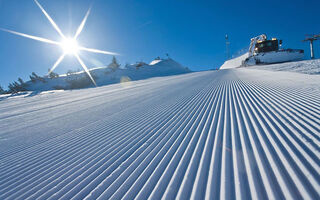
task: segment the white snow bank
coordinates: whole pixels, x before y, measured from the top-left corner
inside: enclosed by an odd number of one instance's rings
[[[320,59],[315,59],[317,60],[311,60],[294,62],[290,62],[277,64],[267,65],[261,65],[249,67],[246,68],[250,69],[259,69],[277,71],[288,71],[301,73],[310,74],[320,74]]]
[[[225,62],[220,68],[220,69],[224,69],[237,68],[241,66],[243,61],[247,58],[248,58],[249,54],[247,53],[243,54],[242,56],[236,57],[236,58],[225,61]]]
[[[154,65],[162,61],[163,60],[157,59],[152,61],[148,64],[150,65]]]
[[[120,68],[115,71],[109,68],[104,68],[102,67],[91,69],[90,68],[90,72],[94,78],[98,86],[106,85],[110,84],[119,83],[125,78],[126,81],[135,80],[139,80],[153,77],[174,75],[186,73],[191,72],[188,68],[184,67],[172,59],[165,59],[161,60],[156,60],[152,61],[149,65],[147,64],[140,63],[129,65],[124,69]],[[26,82],[27,86],[27,90],[32,91],[41,91],[59,89],[71,89],[76,86],[83,85],[82,88],[87,87],[91,87],[93,86],[90,80],[87,78],[87,74],[83,71],[81,72],[77,72],[70,75],[62,75],[57,78],[44,78],[44,82],[40,81],[32,82],[30,81]]]
[[[276,64],[260,65],[248,66],[244,68],[253,69],[259,69],[277,71],[288,71],[301,73],[308,74],[320,74],[320,59],[315,59],[317,60],[311,60],[299,61],[280,63]],[[241,67],[243,61],[248,57],[248,53],[230,60],[228,60],[219,68],[222,69],[228,69],[237,68]],[[267,58],[271,60],[273,59],[271,58]]]

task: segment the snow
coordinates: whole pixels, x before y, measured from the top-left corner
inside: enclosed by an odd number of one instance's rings
[[[257,60],[261,63],[281,63],[291,61],[297,61],[302,60],[302,59],[304,55],[300,50],[280,50],[275,52],[273,50],[272,52],[260,53],[256,55],[252,56],[246,61],[245,65],[252,66],[252,65],[256,65]],[[241,56],[225,61],[225,63],[219,68],[222,69],[229,69],[241,67],[245,66],[243,64],[245,60],[249,57],[249,53],[246,53]],[[308,62],[307,65],[309,64]]]
[[[288,71],[300,73],[311,74],[320,74],[320,59],[315,59],[317,60],[308,60],[304,61],[292,62],[278,64],[266,65],[258,66],[248,67],[248,69],[261,69],[265,70],[282,71]]]
[[[248,58],[249,54],[250,53],[246,53],[238,57],[225,61],[225,63],[219,68],[222,69],[229,69],[236,68],[240,67],[245,59]]]
[[[294,61],[298,61],[302,60],[304,56],[304,52],[300,50],[296,50],[288,49],[286,50],[281,50],[262,53],[257,54],[252,57],[250,57],[246,63],[246,65],[256,65],[257,62],[264,63],[280,63]]]
[[[125,68],[120,68],[114,71],[109,68],[103,67],[95,68],[90,70],[90,72],[95,79],[98,86],[120,83],[124,76],[128,80],[139,80],[153,77],[162,76],[174,75],[186,73],[190,72],[190,70],[171,59],[165,59],[161,60],[156,60],[152,61],[150,65],[146,64],[137,68],[138,64],[134,64],[130,65]],[[30,91],[41,91],[59,89],[72,89],[71,83],[78,80],[83,79],[88,82],[88,87],[93,87],[93,85],[87,77],[87,74],[83,71],[73,73],[67,76],[66,74],[61,75],[57,78],[50,79],[45,77],[44,82],[38,81],[34,83],[28,80],[26,89]]]
[[[128,85],[116,84],[87,89],[45,92],[27,92],[9,96],[2,96],[0,102],[0,199],[135,199],[172,199],[176,198],[185,199],[319,199],[320,193],[320,76],[288,72],[279,72],[249,68],[188,73],[180,75],[157,77],[144,80],[132,81]],[[148,70],[152,71],[149,65],[140,68],[146,75]],[[129,66],[127,70],[136,70],[134,66]]]
[[[149,65],[154,65],[162,61],[161,59],[158,59],[151,61]]]

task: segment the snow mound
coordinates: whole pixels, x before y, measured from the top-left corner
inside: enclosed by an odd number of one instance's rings
[[[277,71],[286,71],[302,73],[307,74],[320,74],[320,59],[315,59],[317,60],[311,60],[297,61],[281,63],[274,64],[258,65],[244,67],[244,68],[253,69],[259,69]],[[242,67],[242,63],[247,57],[248,59],[248,53],[247,53],[243,55],[226,61],[225,62],[220,68],[221,69],[229,69]],[[272,57],[268,59],[272,60]]]
[[[277,64],[257,66],[248,67],[248,68],[253,69],[259,69],[277,71],[288,71],[301,73],[308,74],[320,74],[320,59],[315,59],[317,60],[312,60],[293,62],[283,63]]]
[[[156,60],[152,61],[149,65],[142,62],[134,64],[129,65],[124,68],[119,68],[115,70],[105,67],[90,69],[90,72],[94,78],[98,86],[120,83],[125,79],[125,81],[131,81],[145,79],[153,77],[167,76],[181,74],[191,72],[188,68],[184,67],[172,59],[164,59],[162,60]],[[92,83],[85,72],[81,71],[82,72],[76,72],[68,75],[64,74],[56,78],[45,78],[41,81],[37,81],[33,82],[30,81],[26,82],[26,86],[27,90],[32,91],[44,91],[48,90],[71,89],[93,87]]]
[[[242,56],[236,57],[236,58],[225,61],[225,63],[219,68],[222,69],[226,69],[237,68],[241,66],[243,61],[247,58],[248,58],[249,54],[247,53],[243,54]]]
[[[151,61],[149,65],[154,65],[162,61],[161,59],[156,59],[152,61]]]

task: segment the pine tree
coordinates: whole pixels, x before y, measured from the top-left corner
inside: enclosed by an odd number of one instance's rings
[[[59,77],[59,74],[55,73],[52,71],[51,72],[49,68],[48,71],[49,72],[48,76],[50,79]]]
[[[37,82],[35,81],[39,80],[39,76],[34,72],[31,72],[33,73],[29,76],[31,81],[33,82]]]
[[[0,94],[4,94],[5,92],[5,91],[0,85]]]
[[[36,78],[32,75],[28,76],[30,77],[30,79],[33,83],[36,82]]]
[[[20,86],[18,82],[14,81],[13,84],[14,87],[17,88]]]
[[[9,93],[17,93],[17,92],[13,83],[9,83],[8,87],[9,91],[8,89]]]
[[[24,85],[25,84],[23,80],[20,78],[18,78],[18,83],[19,81],[20,85]]]
[[[33,74],[29,76],[31,81],[34,82],[36,82],[38,80],[44,82],[42,83],[46,82],[45,79],[39,76],[34,72],[31,73]]]
[[[113,56],[112,61],[108,66],[108,68],[112,69],[113,71],[117,70],[120,66],[120,65],[117,60],[115,56]]]
[[[34,72],[32,72],[32,76],[37,79],[41,78]]]
[[[8,86],[9,90],[9,93],[16,93],[22,91],[26,91],[25,85],[21,78],[19,78],[18,81],[21,82],[21,80],[23,84],[19,84],[17,81],[13,81],[15,82],[9,84]]]

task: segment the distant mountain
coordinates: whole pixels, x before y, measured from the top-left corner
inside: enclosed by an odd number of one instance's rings
[[[135,64],[126,65],[124,68],[120,68],[116,69],[105,67],[90,69],[91,74],[95,80],[98,86],[138,80],[154,77],[166,76],[173,75],[181,74],[191,72],[188,68],[183,66],[177,62],[172,59],[157,59],[147,64],[143,62],[139,62]],[[83,71],[60,75],[59,77],[51,78],[47,77],[47,76],[35,81],[30,81],[26,82],[25,88],[30,91],[41,91],[61,89],[74,89],[92,87],[94,86],[87,74]]]

